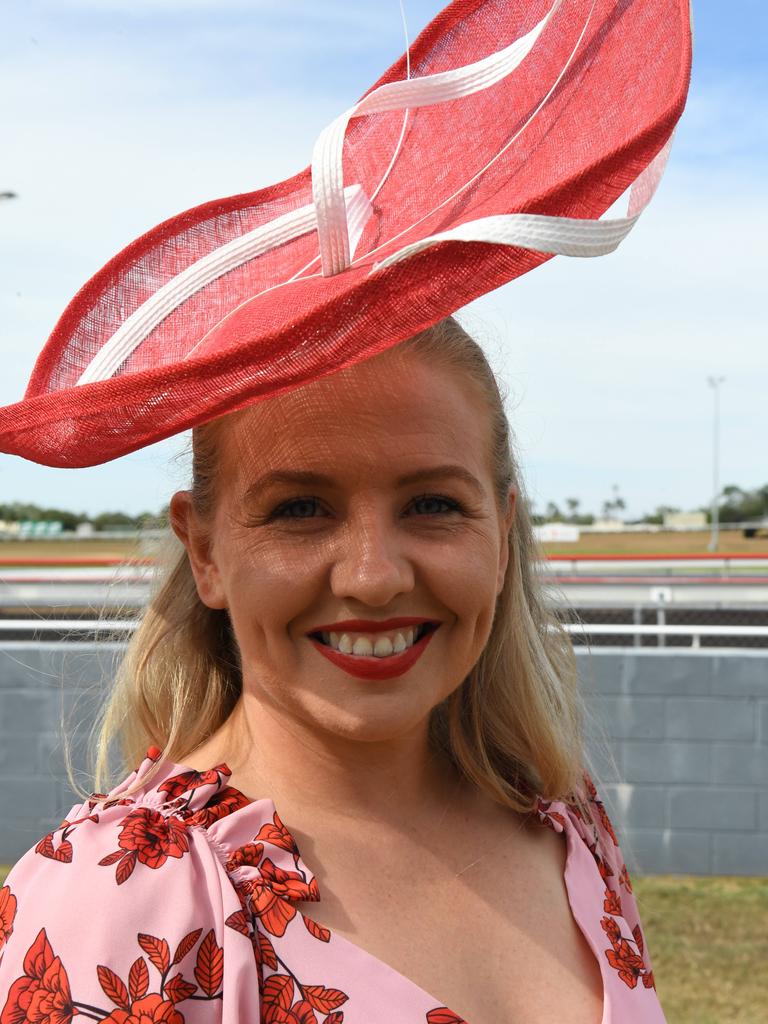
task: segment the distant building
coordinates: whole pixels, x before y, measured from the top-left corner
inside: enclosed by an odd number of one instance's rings
[[[623,520],[614,518],[597,518],[592,525],[592,531],[597,532],[621,532],[625,530],[625,524]]]
[[[578,526],[559,522],[552,522],[539,525],[534,527],[534,532],[537,540],[542,543],[573,543],[578,542],[580,535],[580,530]]]
[[[706,513],[699,511],[692,512],[668,512],[663,515],[663,525],[665,529],[674,530],[693,530],[706,529],[707,525],[707,518]]]

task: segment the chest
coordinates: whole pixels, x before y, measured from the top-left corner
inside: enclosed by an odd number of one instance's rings
[[[542,828],[534,843],[524,836],[465,871],[455,866],[462,860],[407,843],[396,849],[360,852],[351,863],[346,856],[322,858],[325,877],[318,876],[323,899],[304,908],[313,919],[395,970],[471,1024],[601,1024],[604,987],[598,964],[573,917],[564,880],[565,844],[563,837]]]

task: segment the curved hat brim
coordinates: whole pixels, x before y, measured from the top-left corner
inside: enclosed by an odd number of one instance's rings
[[[457,0],[429,25],[410,48],[411,75],[418,80],[484,59],[548,19],[535,44],[513,73],[476,93],[407,111],[393,110],[355,117],[345,131],[343,157],[352,249],[341,273],[322,273],[317,229],[282,235],[272,228],[315,209],[311,169],[266,189],[204,204],[164,222],[128,246],[90,280],[68,306],[39,357],[23,401],[0,410],[0,450],[51,466],[72,467],[99,464],[261,399],[307,383],[393,346],[471,301],[545,262],[552,254],[517,245],[447,239],[381,267],[388,257],[410,243],[498,215],[533,214],[582,220],[599,218],[647,167],[669,139],[684,106],[690,71],[690,18],[687,0],[612,0],[511,3],[507,0]],[[227,255],[267,233],[271,246],[239,262]],[[406,78],[405,55],[369,91]],[[164,308],[156,299],[163,291],[177,294]]]

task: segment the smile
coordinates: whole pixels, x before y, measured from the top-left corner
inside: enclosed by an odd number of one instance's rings
[[[395,631],[379,633],[324,631],[312,634],[313,638],[341,653],[358,657],[366,657],[387,658],[401,653],[409,649],[428,632],[434,631],[437,627],[436,623],[426,622],[416,627],[404,628]]]
[[[337,628],[322,627],[307,634],[314,647],[329,660],[349,673],[362,678],[389,678],[405,673],[418,659],[441,624],[436,620],[404,618],[378,623],[355,620],[336,624]]]

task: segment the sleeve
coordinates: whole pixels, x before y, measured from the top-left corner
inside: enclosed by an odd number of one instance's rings
[[[231,1024],[260,1019],[258,972],[251,939],[226,923],[240,908],[240,900],[205,829],[151,807],[124,800],[101,806],[91,803],[75,809],[59,828],[46,836],[15,865],[0,892],[0,1024],[69,1024],[74,1017],[117,1024]]]
[[[603,927],[615,950],[619,950],[615,921],[616,917],[622,918],[631,933],[631,938],[621,929],[625,945],[629,944],[629,950],[621,947],[626,963],[633,965],[633,971],[646,987],[655,987],[651,960],[641,921],[636,898],[617,834],[601,799],[590,776],[585,774],[586,791],[588,806],[592,820],[590,827],[593,839],[589,845],[601,874],[605,887]]]

